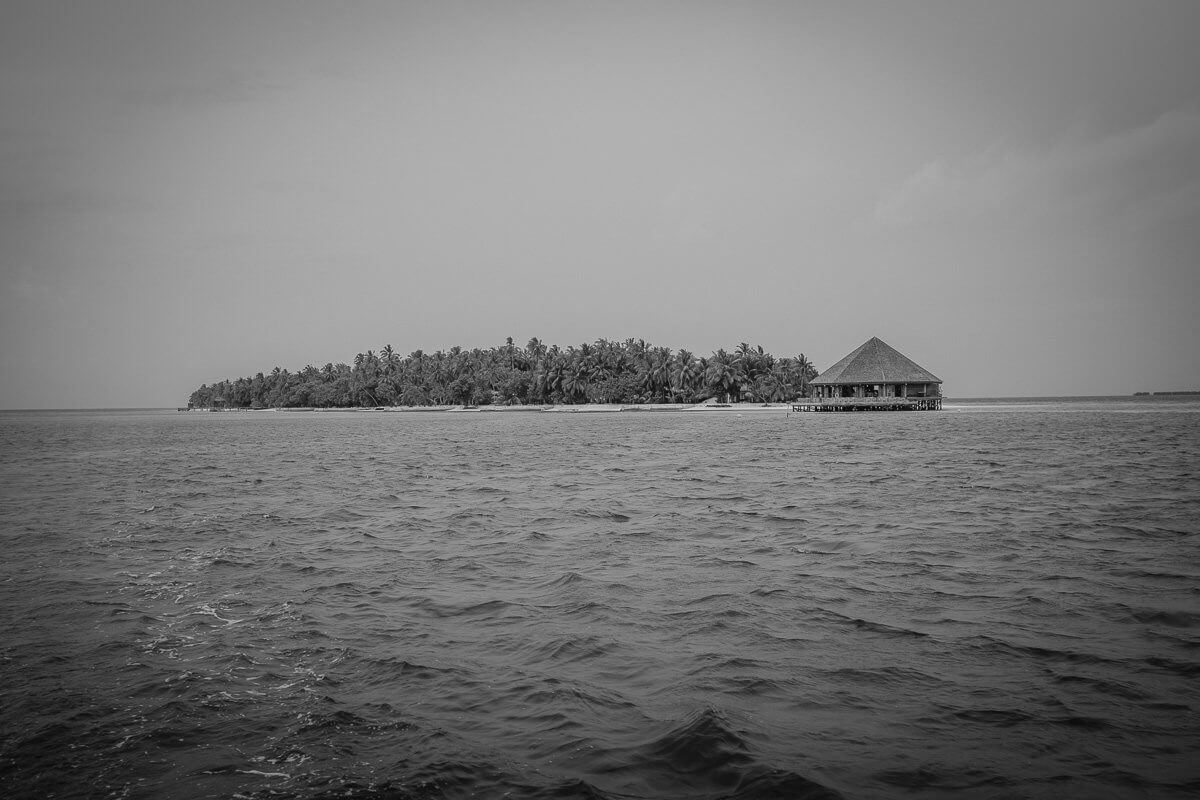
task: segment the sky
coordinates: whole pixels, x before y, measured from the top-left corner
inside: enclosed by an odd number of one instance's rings
[[[781,357],[803,353],[821,370],[876,335],[942,378],[949,397],[1101,395],[1200,388],[1200,2],[1151,0],[658,2],[174,0],[0,0],[0,408],[176,407],[204,382],[334,362],[390,344],[399,352],[523,344],[533,337],[561,346],[630,337],[703,355],[747,341]]]

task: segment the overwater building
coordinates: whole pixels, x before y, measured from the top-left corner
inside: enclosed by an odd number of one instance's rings
[[[936,409],[941,407],[941,379],[876,337],[872,338],[821,373],[811,382],[814,410],[856,410],[870,408],[909,409],[916,410]]]

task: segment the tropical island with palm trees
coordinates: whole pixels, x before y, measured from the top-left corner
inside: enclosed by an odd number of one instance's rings
[[[443,406],[547,406],[593,404],[693,404],[713,399],[726,403],[782,403],[804,396],[817,371],[804,355],[780,358],[743,342],[730,353],[721,348],[707,357],[697,357],[687,350],[652,346],[641,339],[619,342],[604,340],[563,348],[532,338],[522,349],[509,337],[502,347],[465,350],[458,346],[428,354],[419,349],[403,357],[389,343],[377,353],[370,350],[355,356],[353,365],[329,363],[320,368],[309,365],[294,373],[276,366],[270,373],[204,384],[190,395],[188,408],[198,409],[438,407]]]

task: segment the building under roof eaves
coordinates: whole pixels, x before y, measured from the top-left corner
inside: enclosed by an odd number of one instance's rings
[[[839,398],[940,398],[942,380],[875,336],[821,373],[810,384],[816,399],[823,400]]]

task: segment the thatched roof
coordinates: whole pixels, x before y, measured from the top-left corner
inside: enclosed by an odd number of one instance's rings
[[[824,371],[812,381],[813,385],[908,383],[942,383],[941,380],[878,338],[872,338]]]

